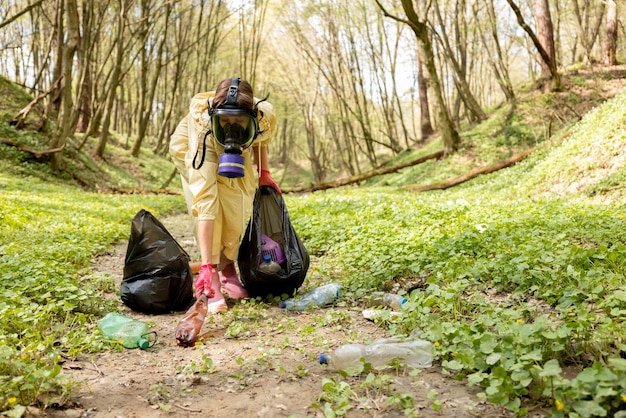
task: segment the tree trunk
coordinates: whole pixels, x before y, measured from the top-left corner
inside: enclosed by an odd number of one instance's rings
[[[111,123],[113,107],[116,99],[116,92],[120,82],[123,62],[124,58],[124,35],[126,7],[126,0],[120,1],[120,8],[118,12],[116,40],[117,44],[116,53],[116,57],[110,83],[108,94],[106,98],[106,103],[103,115],[101,131],[95,154],[99,157],[103,158],[109,134],[109,128]]]
[[[305,125],[309,155],[309,159],[315,181],[318,182],[322,181],[324,177],[324,173],[322,169],[322,165],[318,154],[317,145],[317,139],[315,125],[315,120],[314,116],[317,99],[317,92],[305,112]]]
[[[62,76],[63,70],[64,38],[65,31],[64,24],[65,5],[64,0],[55,0],[55,23],[53,28],[54,38],[53,42],[55,46],[55,52],[54,54],[55,60],[53,68],[52,80],[59,80]],[[51,97],[46,110],[46,114],[49,117],[55,117],[58,113],[61,99],[63,82],[61,82],[56,90],[51,93]]]
[[[607,0],[607,7],[605,31],[605,41],[603,54],[604,56],[603,62],[607,65],[613,66],[617,64],[617,60],[616,56],[618,28],[617,5],[615,0]]]
[[[455,31],[457,35],[457,44],[454,50],[445,31],[440,34],[438,38],[442,40],[442,45],[445,57],[450,64],[460,98],[472,116],[471,119],[478,121],[484,121],[487,117],[485,113],[476,99],[470,88],[466,78],[466,69],[463,63],[466,48],[465,41],[460,39],[460,28],[458,24],[458,15],[464,11],[463,3],[455,13],[456,18],[455,22]],[[438,1],[433,1],[435,13],[442,28],[447,26],[441,14]],[[458,60],[455,55],[455,51],[459,52],[460,56]]]
[[[417,165],[433,159],[440,159],[445,155],[445,151],[438,151],[411,161],[388,167],[374,169],[364,173],[347,178],[325,183],[319,183],[312,186],[295,189],[283,189],[282,192],[286,194],[289,193],[300,193],[311,192],[344,186],[361,182],[370,178],[380,175],[392,173],[408,167]]]
[[[80,46],[78,53],[79,57],[80,76],[79,79],[80,86],[77,101],[77,110],[78,114],[77,131],[84,133],[87,131],[92,115],[92,100],[93,80],[92,76],[93,66],[92,62],[97,38],[97,31],[94,31],[95,17],[94,9],[90,6],[82,9],[82,34]]]
[[[575,20],[577,25],[578,37],[584,52],[583,61],[585,65],[589,65],[593,62],[592,51],[593,47],[598,36],[604,13],[605,5],[606,5],[605,1],[601,1],[598,7],[593,7],[588,0],[582,0],[582,10],[579,0],[572,0],[572,4],[574,12]],[[596,14],[596,19],[595,23],[592,27],[589,22],[592,12]]]
[[[169,20],[171,9],[171,3],[167,3],[163,19],[163,23],[164,27],[162,35],[158,37],[159,43],[156,54],[156,61],[148,61],[147,57],[142,58],[142,80],[148,79],[148,73],[152,74],[152,79],[150,84],[144,86],[145,90],[142,96],[145,98],[139,111],[140,114],[138,134],[131,150],[131,155],[136,158],[139,157],[140,152],[143,141],[146,135],[148,123],[153,118],[153,104],[155,95],[163,64],[163,52],[166,40],[168,38]],[[146,5],[146,21],[148,20],[149,10],[148,5]],[[146,33],[146,42],[147,40],[147,31]]]
[[[503,53],[499,38],[497,23],[493,0],[488,0],[485,5],[488,17],[488,25],[493,43],[494,54],[488,52],[487,56],[497,82],[503,93],[507,101],[511,103],[515,101],[515,95],[510,78],[507,64],[505,61],[506,57]],[[489,45],[483,31],[481,27],[478,32],[482,43],[486,51],[491,51]],[[479,22],[478,4],[474,3],[472,7],[474,12],[475,20]]]
[[[254,88],[255,84],[256,70],[264,37],[262,35],[264,27],[265,19],[269,4],[269,0],[254,0],[254,7],[239,7],[239,29],[240,42],[239,57],[240,63],[239,68],[243,78],[245,78]]]
[[[65,5],[64,8],[67,21],[67,33],[64,40],[63,55],[61,64],[62,72],[62,77],[61,81],[59,109],[56,126],[50,146],[51,149],[64,149],[68,136],[74,131],[75,127],[72,123],[73,96],[72,91],[72,74],[74,57],[79,43],[80,32],[78,14],[78,8],[76,0],[64,0]],[[62,164],[62,152],[53,154],[52,165],[53,170],[58,171]]]
[[[404,189],[414,191],[420,192],[434,190],[443,190],[471,180],[481,175],[488,174],[513,165],[523,160],[536,150],[533,148],[524,151],[509,158],[489,165],[484,167],[477,167],[462,175],[442,182],[425,185],[413,185],[405,186]]]
[[[549,7],[548,0],[534,0],[534,7],[537,29],[537,34],[539,41],[549,58],[549,62],[542,61],[542,76],[547,77],[551,77],[550,62],[554,62],[556,59],[552,20]]]
[[[456,151],[460,144],[460,139],[445,103],[441,84],[437,73],[432,45],[426,23],[420,20],[413,6],[412,0],[401,0],[402,6],[407,16],[411,28],[416,36],[418,42],[420,59],[423,64],[430,91],[434,93],[435,104],[438,115],[438,127],[441,133],[444,146],[444,151],[447,153]]]
[[[419,96],[420,114],[420,123],[421,141],[425,142],[434,132],[431,121],[430,115],[428,95],[428,85],[429,83],[424,71],[422,62],[418,54],[416,63],[417,67],[417,76]]]
[[[0,22],[0,29],[18,19],[23,15],[29,12],[33,9],[37,7],[42,4],[44,0],[39,0],[29,5],[22,10],[11,17],[4,20],[4,21]],[[9,3],[10,6],[13,3]]]
[[[542,63],[546,65],[549,69],[550,75],[552,78],[552,91],[560,91],[562,87],[561,79],[557,69],[557,63],[556,63],[553,38],[551,38],[551,45],[548,46],[549,50],[545,49],[541,41],[525,21],[519,8],[513,0],[507,0],[507,2],[515,13],[519,25],[524,29],[531,39],[535,47],[538,51],[542,59]],[[542,9],[547,11],[548,15],[542,17],[542,19],[547,17],[550,23],[544,22],[550,26],[550,37],[552,36],[551,27],[552,26],[549,13],[549,8],[547,7],[547,0],[534,0],[537,2],[543,2],[546,6]]]
[[[172,123],[172,114],[175,102],[174,98],[177,94],[184,65],[183,56],[180,54],[176,54],[175,59],[175,69],[172,78],[172,88],[167,92],[167,80],[165,87],[166,91],[164,92],[170,94],[170,100],[164,100],[166,103],[166,110],[159,131],[157,138],[158,138],[158,142],[154,149],[154,153],[159,153],[162,149],[164,156],[168,151],[168,147],[167,145],[171,130],[170,126]],[[165,70],[167,71],[167,66]]]
[[[460,145],[460,139],[445,103],[440,81],[438,77],[434,58],[434,54],[428,30],[426,23],[420,20],[414,8],[412,0],[402,0],[401,3],[407,19],[401,19],[389,13],[378,0],[376,2],[385,15],[395,20],[408,24],[414,33],[418,43],[419,60],[424,64],[425,78],[428,82],[428,86],[433,94],[438,115],[439,128],[444,145],[444,152],[448,153],[456,151]]]

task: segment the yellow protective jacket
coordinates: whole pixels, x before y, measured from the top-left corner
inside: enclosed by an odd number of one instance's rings
[[[231,260],[236,259],[243,232],[251,214],[254,195],[258,184],[258,175],[254,169],[252,152],[259,152],[258,147],[267,146],[272,139],[276,129],[276,119],[273,107],[269,102],[257,99],[259,112],[257,118],[260,132],[250,148],[243,151],[245,176],[238,178],[227,178],[217,174],[219,157],[224,151],[223,146],[218,143],[211,133],[206,138],[206,152],[204,162],[199,169],[194,169],[192,165],[195,156],[197,167],[201,161],[204,135],[211,129],[211,122],[208,114],[209,100],[212,104],[215,91],[196,94],[191,100],[189,112],[180,122],[170,140],[170,153],[174,163],[180,174],[189,212],[196,220],[214,220],[214,230],[212,256],[216,264],[222,255]]]

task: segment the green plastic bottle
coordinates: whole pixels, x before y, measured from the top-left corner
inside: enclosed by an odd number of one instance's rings
[[[148,325],[143,322],[115,312],[108,314],[98,322],[98,326],[104,335],[111,340],[115,340],[127,348],[137,348],[146,349],[151,346],[150,337],[151,332]]]

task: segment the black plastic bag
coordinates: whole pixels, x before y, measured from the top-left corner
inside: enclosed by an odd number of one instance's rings
[[[159,314],[185,310],[190,306],[193,300],[193,293],[192,288],[193,278],[189,263],[190,259],[188,254],[178,243],[161,223],[149,212],[143,209],[135,215],[132,221],[130,236],[126,254],[123,278],[121,285],[120,294],[123,303],[134,311],[150,314]]]
[[[279,296],[283,294],[294,295],[296,291],[304,282],[310,263],[309,254],[292,226],[285,203],[281,195],[272,188],[267,186],[261,186],[256,192],[253,205],[253,213],[248,225],[239,250],[238,260],[241,282],[252,297],[258,296],[265,297],[269,295]],[[284,260],[281,264],[281,270],[276,273],[266,273],[258,269],[262,258],[263,234],[279,244]]]

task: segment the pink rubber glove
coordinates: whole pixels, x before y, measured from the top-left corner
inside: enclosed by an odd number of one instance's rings
[[[208,298],[212,298],[214,296],[214,292],[211,286],[212,279],[213,273],[213,269],[211,264],[201,264],[199,274],[195,284],[195,291],[196,299],[200,299],[200,298],[203,293],[207,295]]]
[[[271,187],[279,194],[281,194],[281,191],[278,185],[275,181],[271,176],[269,170],[263,169],[261,169],[261,173],[259,179],[259,186],[267,186]]]

